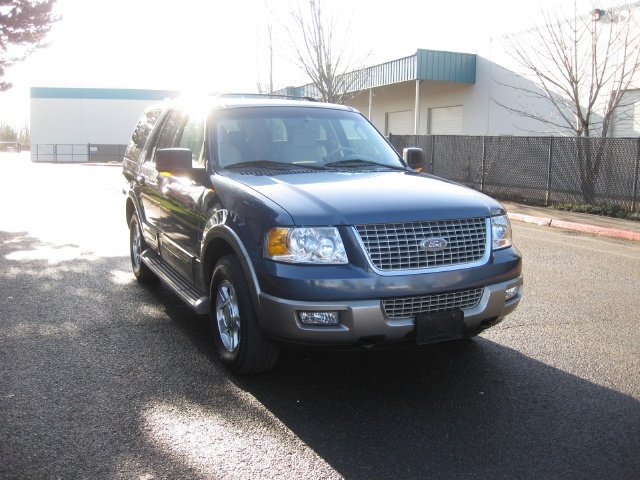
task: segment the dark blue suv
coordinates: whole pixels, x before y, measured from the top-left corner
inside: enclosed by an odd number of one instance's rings
[[[147,109],[137,126],[125,155],[123,171],[126,181],[126,216],[130,229],[130,247],[133,272],[140,282],[161,280],[198,313],[209,316],[216,347],[225,365],[234,373],[253,373],[267,370],[275,365],[281,347],[286,345],[354,348],[399,343],[424,344],[473,336],[499,322],[517,307],[522,295],[521,256],[512,245],[510,225],[504,208],[497,202],[473,190],[420,172],[424,154],[418,149],[405,149],[402,158],[362,114],[352,108],[303,100],[220,96],[197,102],[170,102]]]

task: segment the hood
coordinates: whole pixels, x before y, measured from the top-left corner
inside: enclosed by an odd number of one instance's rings
[[[379,223],[388,223],[483,217],[504,213],[502,206],[494,200],[469,188],[441,179],[416,172],[398,171],[372,172],[355,172],[324,171],[266,176],[235,173],[230,177],[267,197],[289,213],[297,225],[349,225]]]

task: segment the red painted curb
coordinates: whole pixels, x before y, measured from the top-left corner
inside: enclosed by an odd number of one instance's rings
[[[637,241],[640,241],[640,232],[636,232],[595,226],[559,220],[553,220],[549,226],[568,229],[599,235],[614,237]]]
[[[552,219],[533,216],[529,215],[514,213],[508,213],[508,217],[512,220],[520,221],[528,223],[531,223],[543,226],[550,226],[552,222]]]
[[[592,234],[620,238],[635,241],[640,241],[640,232],[631,231],[601,227],[597,226],[547,218],[515,213],[508,213],[508,217],[512,220],[525,222],[543,226],[548,226],[573,230]]]

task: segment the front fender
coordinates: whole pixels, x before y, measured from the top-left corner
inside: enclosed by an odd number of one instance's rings
[[[126,197],[126,217],[127,225],[129,226],[132,217],[134,213],[137,214],[138,218],[142,221],[144,220],[144,211],[140,202],[138,198],[133,189],[129,186],[128,186],[122,190]]]
[[[208,292],[211,279],[213,275],[213,271],[219,259],[227,255],[233,254],[237,256],[242,267],[250,289],[250,293],[254,303],[257,307],[260,291],[255,270],[248,251],[237,233],[227,225],[223,224],[211,225],[208,223],[204,230],[201,250],[199,282],[203,291]]]

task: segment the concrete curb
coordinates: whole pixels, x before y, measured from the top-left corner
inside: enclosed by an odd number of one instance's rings
[[[587,233],[636,241],[640,241],[640,232],[627,231],[627,230],[614,229],[579,223],[549,218],[539,217],[524,214],[512,213],[507,214],[511,220],[519,221],[543,226],[547,226],[572,230]]]

